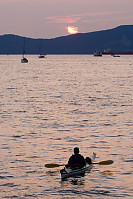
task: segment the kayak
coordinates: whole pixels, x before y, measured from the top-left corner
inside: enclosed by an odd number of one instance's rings
[[[90,171],[92,168],[92,164],[88,164],[86,161],[86,165],[84,167],[75,169],[68,168],[64,167],[64,169],[60,170],[61,176],[61,178],[62,180],[70,177],[73,177],[78,176],[76,177],[80,176],[84,176],[86,171]],[[96,155],[94,152],[93,155],[91,159],[93,160],[91,161],[94,161],[96,157]]]

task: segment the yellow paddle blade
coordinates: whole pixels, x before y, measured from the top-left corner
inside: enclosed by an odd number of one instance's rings
[[[113,163],[113,161],[111,160],[105,160],[107,161],[102,161],[97,164],[104,165],[109,165]]]
[[[52,164],[45,164],[45,167],[48,168],[52,168],[62,166],[58,164],[50,163]]]

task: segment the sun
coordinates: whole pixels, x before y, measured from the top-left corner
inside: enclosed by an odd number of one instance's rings
[[[67,29],[68,33],[73,34],[79,33],[78,32],[78,27],[68,26]]]

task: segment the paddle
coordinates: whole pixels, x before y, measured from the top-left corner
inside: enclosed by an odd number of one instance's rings
[[[111,160],[105,160],[107,161],[103,161],[96,163],[91,163],[94,164],[105,165],[109,165],[113,163],[113,161]]]
[[[94,164],[105,165],[109,165],[113,163],[113,161],[111,160],[105,160],[107,161],[103,161],[96,163],[91,163]],[[64,165],[56,164],[52,163],[50,164],[45,164],[45,167],[48,168],[53,168],[61,166],[65,166]]]
[[[65,166],[63,165],[61,165],[52,163],[50,164],[45,164],[45,167],[48,168],[53,168],[61,166]]]

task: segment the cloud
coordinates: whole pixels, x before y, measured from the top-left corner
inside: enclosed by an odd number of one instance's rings
[[[48,23],[59,23],[57,24],[61,23],[64,24],[64,23],[68,24],[69,23],[75,23],[79,21],[80,19],[81,21],[82,16],[76,16],[73,15],[69,16],[58,16],[48,17],[46,18]]]
[[[87,23],[89,21],[93,21],[93,20],[95,21],[97,17],[97,20],[99,20],[99,17],[104,17],[102,18],[106,17],[106,19],[109,17],[116,18],[116,16],[124,14],[127,11],[111,11],[113,12],[109,11],[111,12],[100,12],[86,13],[82,13],[78,15],[62,16],[55,16],[47,17],[46,19],[48,24],[49,23],[64,24],[64,23],[67,24],[71,24],[79,22],[82,23],[80,22]]]

